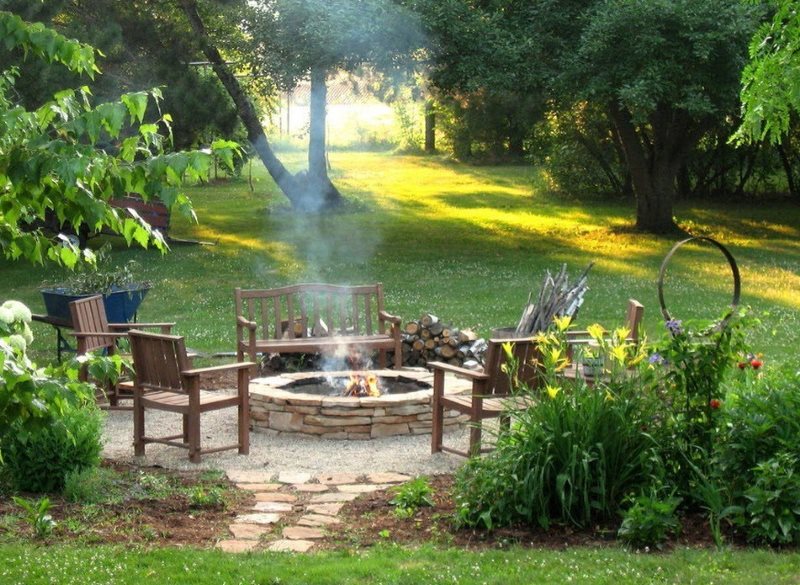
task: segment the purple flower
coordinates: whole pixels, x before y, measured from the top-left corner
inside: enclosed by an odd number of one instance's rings
[[[682,331],[681,324],[681,320],[671,319],[665,323],[666,328],[668,329],[673,336],[681,333]]]
[[[657,352],[655,352],[649,356],[648,361],[651,365],[663,365],[667,364],[667,360]]]

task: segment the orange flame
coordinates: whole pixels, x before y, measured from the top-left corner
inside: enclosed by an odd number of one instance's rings
[[[368,373],[364,375],[357,373],[350,374],[350,379],[343,393],[344,396],[357,397],[378,397],[381,393],[378,384],[378,379],[376,375],[372,373]]]

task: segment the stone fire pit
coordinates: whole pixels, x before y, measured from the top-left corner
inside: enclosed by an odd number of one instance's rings
[[[426,370],[371,370],[379,378],[382,388],[398,385],[396,393],[385,393],[377,397],[347,397],[327,395],[332,389],[323,382],[327,376],[337,380],[349,378],[351,372],[300,372],[250,380],[250,405],[253,430],[267,430],[282,433],[301,433],[329,439],[369,439],[389,436],[431,433],[432,417],[431,410],[433,375]],[[451,430],[467,419],[454,411],[444,411],[444,431]],[[455,379],[445,385],[449,393],[470,392],[470,381]]]

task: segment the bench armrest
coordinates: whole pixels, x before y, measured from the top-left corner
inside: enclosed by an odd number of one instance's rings
[[[380,321],[387,321],[396,325],[400,325],[402,321],[400,317],[392,315],[384,310],[380,310],[378,314]]]
[[[70,332],[69,334],[74,337],[79,339],[93,337],[123,338],[127,338],[127,333],[119,332]]]
[[[434,361],[427,364],[428,367],[448,372],[474,380],[488,380],[489,376],[485,373],[467,369],[441,362]]]
[[[191,369],[182,371],[181,374],[185,376],[200,376],[205,374],[214,373],[231,370],[246,369],[256,365],[254,362],[239,362],[235,363]]]
[[[257,324],[255,321],[251,321],[240,315],[237,318],[237,327],[245,327],[253,331],[257,330]]]
[[[172,328],[175,326],[175,322],[157,322],[149,323],[136,322],[132,323],[109,323],[108,325],[110,329],[116,329],[122,331],[126,331],[133,329],[157,328],[161,330],[161,333],[168,334],[170,333]]]

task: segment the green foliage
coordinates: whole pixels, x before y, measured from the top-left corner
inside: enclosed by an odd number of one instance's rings
[[[103,418],[98,408],[87,406],[79,408],[69,408],[60,417],[50,419],[47,425],[29,432],[21,421],[14,421],[2,442],[5,468],[15,489],[35,493],[50,493],[63,491],[68,472],[98,466],[100,459]]]
[[[395,507],[394,513],[399,517],[406,518],[412,517],[416,512],[418,508],[425,506],[433,506],[433,490],[426,476],[420,476],[401,485],[390,488],[390,491],[395,494],[389,503]]]
[[[667,331],[650,359],[651,363],[661,368],[666,392],[671,406],[668,423],[673,437],[668,442],[675,451],[674,456],[669,457],[676,479],[683,489],[687,489],[692,475],[692,466],[707,470],[723,398],[722,383],[734,370],[742,355],[746,353],[746,331],[756,323],[746,310],[741,310],[712,323],[693,324],[671,319],[665,324]]]
[[[128,245],[135,243],[144,247],[151,244],[165,251],[163,237],[140,220],[131,218],[107,204],[110,198],[134,192],[146,200],[156,196],[171,208],[191,214],[191,204],[180,188],[183,182],[200,180],[208,176],[212,155],[196,152],[165,152],[170,140],[158,132],[162,129],[169,131],[172,117],[165,113],[152,123],[145,123],[148,105],[161,99],[160,90],[123,94],[118,101],[91,106],[91,93],[88,87],[57,91],[50,101],[31,111],[13,102],[13,87],[19,70],[12,68],[0,74],[0,201],[4,210],[0,220],[0,240],[5,257],[41,263],[47,260],[73,267],[79,259],[79,251],[64,237],[52,241],[39,229],[22,231],[24,225],[55,218],[59,226],[86,224],[91,231],[107,227],[122,235]],[[51,62],[62,63],[69,71],[90,74],[96,70],[93,48],[70,40],[40,25],[31,25],[6,12],[0,12],[0,29],[5,31],[5,50],[17,48]],[[214,143],[211,149],[223,153],[228,163],[235,144]],[[91,254],[83,257],[91,262]]]
[[[677,533],[681,526],[676,514],[680,499],[676,498],[659,499],[655,494],[650,496],[640,496],[632,500],[632,505],[623,514],[623,520],[617,534],[620,539],[629,546],[635,548],[655,547],[660,549],[668,536]]]
[[[800,15],[793,0],[769,0],[765,4],[774,9],[772,18],[760,26],[751,39],[749,49],[750,61],[743,71],[741,97],[743,116],[741,125],[733,139],[738,142],[757,142],[766,139],[773,143],[780,143],[789,130],[792,114],[800,113],[800,95],[796,89],[800,84]]]
[[[223,491],[217,487],[194,486],[189,493],[189,501],[192,508],[207,508],[225,506],[225,501]]]
[[[51,505],[49,498],[45,497],[36,501],[14,496],[13,500],[16,504],[24,509],[29,523],[33,529],[36,537],[41,539],[49,536],[52,532],[56,524],[49,512]]]
[[[113,469],[102,467],[92,466],[74,469],[66,473],[63,492],[66,500],[71,502],[83,504],[98,504],[115,502],[120,500],[122,495],[117,474]]]
[[[49,512],[51,505],[49,498],[45,497],[35,501],[15,496],[13,500],[16,504],[24,509],[26,513],[28,522],[32,527],[37,538],[44,538],[50,535],[56,524]]]
[[[67,293],[76,295],[97,294],[107,294],[119,289],[127,287],[135,283],[147,285],[138,275],[139,264],[134,260],[130,260],[124,264],[112,265],[110,245],[106,244],[94,253],[94,259],[93,263],[80,264],[61,281],[53,286],[63,288]],[[86,254],[93,253],[88,249]]]
[[[551,379],[535,406],[513,413],[515,423],[509,432],[498,435],[496,450],[484,458],[471,460],[458,472],[455,491],[458,521],[462,524],[489,528],[521,523],[546,527],[553,521],[584,527],[595,521],[612,518],[628,495],[644,490],[661,471],[656,443],[648,432],[658,420],[658,401],[637,376],[631,376],[598,383],[591,389],[581,381],[562,380],[556,385]]]
[[[800,473],[798,473],[798,459],[795,453],[782,452],[771,458],[758,464],[753,471],[755,483],[744,492],[748,502],[746,509],[748,539],[755,541],[776,544],[800,543]]]

